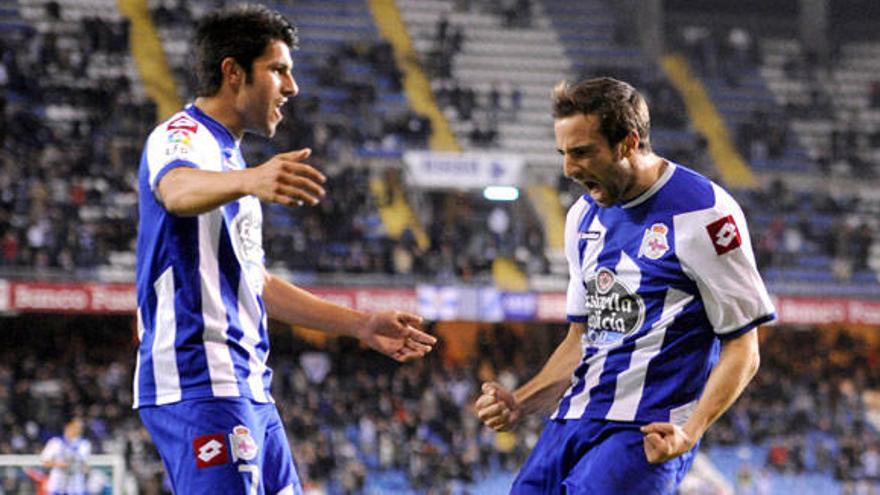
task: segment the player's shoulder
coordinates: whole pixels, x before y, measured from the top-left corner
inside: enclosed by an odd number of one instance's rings
[[[64,441],[61,436],[53,436],[48,439],[45,444],[44,449],[48,450],[52,450],[57,449],[63,445]]]
[[[582,194],[572,203],[567,212],[566,217],[566,227],[577,226],[594,204],[589,196],[590,195]]]
[[[674,215],[679,215],[704,210],[720,209],[724,211],[737,203],[724,188],[705,176],[687,167],[679,164],[671,164],[675,168],[672,176],[658,198],[662,206],[670,211]]]
[[[195,118],[184,108],[159,124],[153,129],[150,135],[152,137],[157,135],[166,136],[186,136],[191,137],[202,134],[208,131],[205,125],[201,123]]]
[[[216,143],[212,145],[213,139],[210,129],[185,109],[168,118],[155,127],[148,137],[147,144],[148,155],[151,162],[156,161],[162,163],[170,159],[181,159],[191,161],[196,160],[206,151],[217,147]]]

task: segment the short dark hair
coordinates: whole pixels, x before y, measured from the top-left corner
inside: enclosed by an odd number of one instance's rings
[[[197,96],[214,96],[222,85],[221,62],[228,57],[232,57],[246,72],[247,81],[250,81],[253,61],[262,55],[269,44],[274,41],[282,41],[294,50],[298,42],[296,27],[280,13],[261,5],[253,4],[244,4],[224,8],[213,12],[204,17],[197,26],[194,41],[196,53],[196,72],[198,81]]]
[[[639,148],[640,152],[650,152],[650,117],[646,102],[642,95],[630,84],[608,77],[603,77],[584,80],[573,85],[564,81],[557,84],[552,93],[553,107],[553,115],[556,120],[578,114],[594,114],[599,118],[600,132],[612,147],[616,145],[632,132],[636,132],[640,139]]]

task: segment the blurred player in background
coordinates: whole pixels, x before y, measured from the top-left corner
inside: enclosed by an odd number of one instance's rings
[[[525,415],[554,411],[510,490],[516,494],[672,494],[689,469],[703,433],[737,398],[759,367],[757,326],[774,318],[774,309],[757,269],[743,212],[726,191],[695,172],[653,153],[649,137],[650,121],[645,99],[631,85],[607,77],[556,86],[553,94],[556,146],[563,159],[563,173],[587,191],[569,210],[565,228],[565,247],[571,277],[567,293],[568,334],[535,377],[512,393],[495,382],[485,383],[474,408],[482,422],[497,430],[507,429]]]
[[[62,436],[50,438],[39,457],[44,466],[50,470],[48,478],[43,486],[49,495],[84,495],[88,493],[86,484],[88,469],[88,459],[91,453],[91,443],[83,437],[83,423],[81,419],[73,418],[65,425]]]
[[[306,149],[279,154],[257,167],[247,168],[238,145],[246,131],[271,137],[282,118],[281,107],[298,93],[291,54],[296,42],[296,28],[280,14],[260,5],[230,7],[210,14],[197,26],[195,62],[200,87],[197,100],[151,132],[142,155],[139,178],[140,218],[137,253],[138,324],[141,341],[134,380],[135,406],[159,451],[176,494],[292,494],[302,492],[283,426],[270,393],[271,371],[266,365],[269,349],[267,318],[358,338],[366,345],[401,362],[421,356],[430,351],[436,339],[418,330],[419,316],[401,312],[363,313],[332,304],[267,273],[263,262],[261,201],[291,206],[316,205],[324,195],[324,176],[305,162],[311,151]]]

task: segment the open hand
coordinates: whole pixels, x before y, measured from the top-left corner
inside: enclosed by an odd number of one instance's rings
[[[326,193],[322,185],[326,180],[325,176],[312,166],[301,162],[311,156],[311,148],[304,149],[278,154],[263,164],[248,170],[249,176],[248,189],[250,194],[256,196],[263,202],[277,203],[288,206],[317,205]]]
[[[438,339],[418,329],[422,321],[421,317],[410,313],[395,311],[388,311],[371,314],[361,334],[360,340],[371,348],[400,362],[404,362],[421,357],[431,351]]]

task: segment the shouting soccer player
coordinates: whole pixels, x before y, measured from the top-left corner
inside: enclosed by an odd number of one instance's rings
[[[565,250],[571,277],[567,293],[568,335],[534,378],[512,393],[495,382],[485,383],[474,408],[482,422],[499,431],[511,426],[524,415],[552,411],[539,440],[511,488],[513,494],[672,494],[690,467],[703,433],[736,399],[759,368],[757,326],[775,318],[774,309],[757,269],[743,212],[727,191],[691,170],[651,152],[649,112],[644,99],[631,85],[607,77],[556,86],[553,97],[556,143],[565,175],[587,191],[569,210],[565,228]]]
[[[261,201],[292,206],[317,204],[325,194],[322,174],[306,163],[308,149],[279,154],[259,166],[247,168],[238,145],[246,131],[271,137],[282,118],[282,105],[297,94],[291,51],[296,41],[295,28],[281,14],[261,6],[236,6],[209,14],[197,27],[195,42],[195,69],[200,83],[198,99],[150,133],[141,160],[139,179],[140,222],[137,251],[138,326],[141,340],[134,381],[135,405],[161,456],[176,494],[295,494],[302,493],[283,425],[270,394],[271,371],[266,365],[269,349],[266,317],[357,338],[374,349],[402,362],[430,352],[436,339],[419,330],[420,317],[404,312],[363,313],[332,304],[268,273],[263,262]]]

